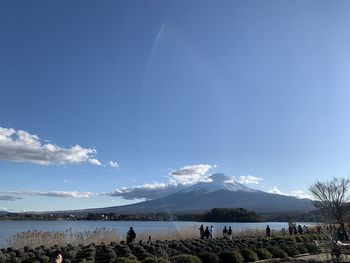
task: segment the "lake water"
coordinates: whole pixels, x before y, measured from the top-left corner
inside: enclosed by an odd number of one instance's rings
[[[234,231],[239,231],[251,229],[260,229],[264,230],[267,224],[269,225],[272,230],[277,229],[279,230],[283,228],[287,229],[289,223],[285,222],[271,222],[249,223],[223,223],[201,222],[189,222],[167,221],[14,221],[0,220],[0,248],[9,246],[8,240],[12,235],[30,230],[47,231],[49,232],[54,231],[63,231],[71,229],[74,232],[90,231],[99,228],[116,229],[121,236],[125,236],[130,226],[133,226],[137,234],[151,234],[157,232],[166,232],[187,229],[192,231],[199,228],[200,225],[209,226],[213,225],[214,228],[217,233],[221,232],[224,226],[231,226]],[[313,223],[302,222],[296,224],[306,225],[308,226],[317,224]]]

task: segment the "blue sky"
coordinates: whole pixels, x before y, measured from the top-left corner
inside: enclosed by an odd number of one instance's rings
[[[53,210],[98,207],[126,204],[138,201],[123,198],[126,189],[137,185],[139,192],[157,190],[196,182],[215,172],[222,172],[245,183],[250,187],[287,194],[306,194],[307,187],[318,179],[326,180],[336,176],[348,176],[350,169],[350,79],[349,74],[350,64],[349,1],[168,1],[85,1],[0,1],[0,181],[0,209],[12,211]]]

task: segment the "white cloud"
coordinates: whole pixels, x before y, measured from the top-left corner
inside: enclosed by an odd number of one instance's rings
[[[68,180],[69,179],[64,179],[63,182],[67,184],[72,184],[72,181]]]
[[[28,162],[46,165],[53,164],[76,164],[87,163],[100,166],[101,162],[93,157],[97,153],[95,149],[91,148],[84,148],[78,145],[73,146],[69,148],[63,148],[51,143],[43,143],[37,135],[33,135],[24,130],[15,130],[11,128],[4,128],[0,127],[0,160],[4,160],[20,162]]]
[[[43,191],[15,191],[11,192],[7,192],[14,195],[21,195],[40,196],[54,197],[63,198],[88,198],[96,194],[89,192],[68,191],[51,191],[47,192]]]
[[[210,169],[216,168],[216,165],[202,164],[198,164],[200,165],[191,165],[185,166],[180,169],[171,171],[169,174],[171,183],[176,184],[192,184],[196,183],[200,181],[206,181],[207,179],[205,175]]]
[[[150,200],[160,198],[171,194],[181,190],[181,189],[185,188],[185,186],[180,184],[176,184],[156,183],[151,184],[145,183],[147,184],[137,186],[133,186],[129,188],[125,188],[117,189],[114,191],[110,193],[106,193],[106,195],[113,196],[119,196],[123,198],[128,200],[141,199],[145,199]]]
[[[5,207],[0,207],[0,211],[7,211],[9,209]]]
[[[288,194],[288,193],[283,192],[280,190],[275,186],[270,188],[269,188],[267,192],[270,193],[283,195],[288,196],[299,198],[304,199],[302,198],[312,199],[312,196],[306,193],[302,190],[298,190],[292,191],[292,192]]]
[[[259,180],[260,181],[263,179],[261,178],[256,177],[254,176],[248,175],[246,176],[240,176],[240,179],[238,181],[239,183],[244,184],[259,184]]]
[[[120,165],[116,162],[110,161],[108,162],[108,166],[110,166],[112,168],[119,168]]]
[[[269,188],[267,192],[270,193],[274,194],[285,195],[284,193],[275,186],[270,188]]]
[[[138,199],[146,199],[148,200],[160,198],[171,194],[181,190],[190,185],[201,181],[211,181],[207,178],[206,174],[209,170],[216,167],[215,165],[200,164],[198,165],[191,165],[185,166],[180,169],[174,170],[168,174],[169,182],[165,183],[147,183],[142,185],[129,187],[127,188],[125,187],[106,194],[104,195],[115,196],[119,196],[125,199],[131,200]]]
[[[14,201],[22,199],[21,197],[18,197],[10,195],[0,195],[0,201]]]
[[[290,193],[290,197],[291,196],[303,199],[304,198],[312,199],[313,198],[312,195],[306,193],[302,190],[296,190],[294,191],[293,191]]]

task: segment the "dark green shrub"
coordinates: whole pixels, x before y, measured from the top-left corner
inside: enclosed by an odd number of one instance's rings
[[[263,244],[263,242],[259,241],[258,243],[257,241],[256,248],[258,248],[259,249],[264,247]]]
[[[288,256],[292,257],[299,254],[299,251],[295,248],[297,247],[292,246],[282,245],[279,247],[284,250],[288,255]]]
[[[271,240],[273,241],[270,241],[270,245],[273,246],[277,246],[278,244],[279,243],[275,240]]]
[[[309,253],[317,253],[318,248],[317,247],[315,243],[305,243],[303,244]]]
[[[287,240],[286,243],[289,247],[289,245],[294,245],[295,243],[295,241],[293,241]]]
[[[140,262],[145,263],[158,263],[157,259],[153,257],[148,257],[144,259]]]
[[[48,256],[44,255],[39,257],[39,261],[42,263],[48,263],[50,259]]]
[[[303,242],[309,242],[310,239],[307,237],[309,236],[303,235],[302,234],[301,238]]]
[[[216,254],[212,253],[203,253],[198,255],[198,257],[201,259],[202,263],[219,263],[219,258]]]
[[[306,247],[305,248],[305,244],[302,244],[298,243],[297,246],[297,250],[298,250],[300,254],[308,253],[308,251]]]
[[[272,246],[266,249],[271,253],[272,253],[274,259],[275,258],[286,258],[288,256],[286,252],[280,248],[275,246]]]
[[[296,242],[301,243],[303,242],[303,239],[299,236],[295,236],[295,238]]]
[[[201,263],[201,261],[197,256],[185,254],[180,254],[182,255],[178,255],[171,258],[171,261],[174,263]]]
[[[295,242],[295,240],[291,237],[286,237],[285,240],[287,243],[290,242],[296,243]]]
[[[218,254],[221,263],[242,263],[244,262],[244,258],[243,257],[239,252],[233,251],[224,251]]]
[[[261,248],[260,249],[256,249],[256,252],[260,260],[267,259],[271,259],[273,256],[267,249]]]
[[[120,257],[116,259],[115,263],[139,263],[141,262],[135,259],[133,259],[122,257]]]
[[[0,255],[0,263],[5,263],[7,259],[7,257],[5,255],[1,254]]]
[[[21,259],[17,257],[12,257],[8,259],[7,259],[6,263],[21,263]]]
[[[247,262],[253,262],[259,260],[258,256],[253,250],[249,249],[242,249],[240,252],[240,254],[245,258],[243,259]]]
[[[141,261],[143,263],[171,263],[171,262],[165,259],[153,257],[148,257]]]
[[[239,248],[242,249],[247,249],[248,247],[248,245],[246,244],[240,244]]]

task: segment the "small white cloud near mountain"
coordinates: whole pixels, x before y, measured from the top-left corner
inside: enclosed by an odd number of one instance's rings
[[[113,196],[118,196],[128,200],[142,199],[151,200],[163,197],[170,194],[174,193],[185,188],[187,186],[180,184],[176,184],[154,183],[150,183],[152,184],[145,183],[147,184],[137,186],[133,186],[129,188],[123,187],[125,188],[117,189],[109,193],[106,193],[106,195]]]
[[[284,193],[275,186],[271,187],[270,187],[267,192],[270,193],[275,194],[286,195]]]
[[[171,183],[176,184],[193,184],[198,182],[207,180],[207,177],[205,176],[210,169],[216,168],[216,165],[202,164],[198,164],[200,165],[191,165],[185,166],[179,169],[171,171],[169,174],[170,180]]]
[[[0,160],[3,160],[19,162],[27,162],[45,165],[56,164],[60,165],[65,164],[78,164],[87,163],[92,165],[101,166],[101,162],[95,158],[97,151],[93,148],[84,148],[79,145],[76,145],[69,148],[64,148],[52,143],[43,143],[41,139],[36,135],[31,134],[26,131],[0,127]],[[108,164],[115,166],[118,164],[112,161]]]
[[[313,196],[304,192],[303,190],[294,190],[296,191],[292,191],[290,194],[290,196],[296,197],[299,198],[304,198],[313,199]]]
[[[260,178],[250,175],[244,176],[244,175],[239,177],[241,178],[238,181],[239,183],[244,184],[259,184],[261,180],[262,180],[264,179]]]
[[[274,186],[270,188],[269,188],[267,192],[269,193],[283,195],[290,196],[302,199],[305,198],[309,199],[313,199],[312,195],[306,193],[302,190],[295,190],[288,194],[289,193],[285,193],[280,190],[275,186]]]

